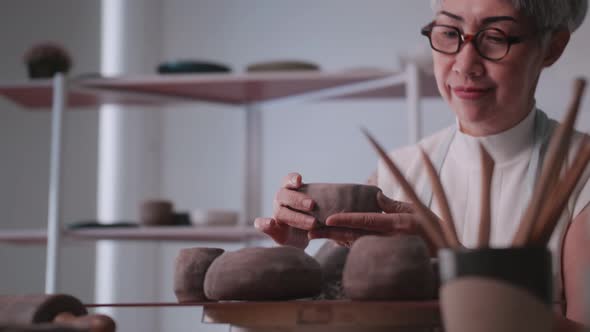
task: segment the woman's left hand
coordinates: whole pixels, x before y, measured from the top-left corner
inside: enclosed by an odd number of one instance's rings
[[[326,220],[326,227],[311,230],[309,233],[309,238],[325,238],[333,240],[341,245],[349,247],[353,244],[356,239],[366,235],[421,234],[419,223],[419,217],[411,204],[393,200],[379,192],[377,195],[377,203],[384,213],[340,213],[332,215]]]

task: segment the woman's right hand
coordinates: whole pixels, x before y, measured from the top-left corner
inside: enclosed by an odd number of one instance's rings
[[[313,210],[315,203],[309,196],[296,190],[302,186],[302,178],[300,174],[296,173],[291,173],[283,178],[281,187],[274,197],[273,204],[273,218],[256,218],[255,223],[255,227],[270,236],[273,240],[279,244],[292,246],[304,249],[309,244],[308,232],[316,226],[317,221],[314,217],[303,213]]]

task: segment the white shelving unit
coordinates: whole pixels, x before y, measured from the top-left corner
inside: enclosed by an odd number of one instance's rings
[[[53,80],[18,83],[0,84],[0,95],[29,110],[52,110],[52,128],[48,224],[46,232],[41,230],[0,232],[0,242],[21,243],[47,243],[46,293],[56,292],[59,256],[60,235],[69,240],[97,240],[104,239],[127,240],[198,240],[239,241],[261,237],[246,223],[261,214],[261,176],[259,164],[262,159],[260,130],[262,125],[261,109],[293,103],[311,102],[333,98],[406,98],[409,133],[408,142],[416,142],[421,135],[420,98],[425,97],[437,97],[438,93],[432,77],[424,79],[425,74],[411,63],[401,72],[371,70],[334,73],[315,72],[281,73],[218,74],[204,74],[102,78],[67,81],[63,76],[57,75]],[[245,156],[244,203],[241,224],[238,228],[193,228],[189,231],[176,229],[162,228],[147,229],[141,228],[63,231],[59,229],[61,191],[60,184],[62,165],[62,128],[64,111],[68,108],[95,107],[104,104],[159,106],[170,104],[191,102],[197,100],[244,106],[246,114]]]

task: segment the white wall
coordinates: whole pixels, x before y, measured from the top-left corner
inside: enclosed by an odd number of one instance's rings
[[[22,55],[30,46],[39,41],[50,40],[62,43],[70,52],[74,60],[73,75],[86,72],[97,72],[99,61],[99,18],[96,14],[101,3],[94,1],[62,0],[58,1],[12,0],[3,0],[0,5],[0,40],[2,44],[0,55],[0,81],[24,81],[26,77],[25,66],[22,61]],[[50,116],[49,112],[29,112],[1,98],[0,103],[0,212],[0,228],[46,228],[49,158]],[[63,222],[95,217],[96,187],[96,160],[97,112],[79,111],[68,113],[65,119],[66,132],[64,148],[64,196]],[[45,252],[44,246],[11,246],[0,243],[0,293],[31,293],[44,291]],[[94,253],[93,244],[71,244],[64,247],[62,265],[62,281],[59,286],[59,290],[74,294],[86,301],[92,300],[94,279]]]

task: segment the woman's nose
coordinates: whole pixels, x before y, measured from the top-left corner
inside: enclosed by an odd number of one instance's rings
[[[460,50],[455,56],[455,61],[453,67],[453,71],[462,76],[471,77],[479,77],[483,75],[485,71],[482,61],[483,59],[479,54],[475,48],[472,42],[469,42],[464,44]]]

